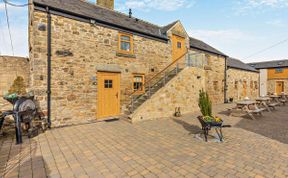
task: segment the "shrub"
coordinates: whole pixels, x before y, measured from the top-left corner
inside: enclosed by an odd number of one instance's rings
[[[14,93],[18,95],[25,95],[26,93],[26,88],[24,80],[24,78],[20,76],[18,76],[14,81],[8,92],[9,96],[10,94],[14,94]]]
[[[199,98],[198,105],[203,116],[208,116],[212,117],[212,104],[209,98],[209,96],[207,92],[206,93],[203,89],[199,91]]]

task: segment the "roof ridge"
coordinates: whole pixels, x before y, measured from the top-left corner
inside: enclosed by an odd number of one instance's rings
[[[288,61],[288,59],[283,59],[279,60],[275,60],[265,61],[258,62],[246,63],[249,64],[257,64],[264,63],[273,62],[277,62]]]
[[[84,0],[77,0],[83,2],[83,3],[87,3],[87,4],[96,6],[97,7],[102,8],[106,10],[110,10],[109,11],[123,15],[129,18],[131,18],[136,20],[136,19],[144,23],[146,23],[150,25],[152,25],[156,27],[161,28],[161,26],[154,24],[150,22],[146,21],[142,19],[137,18],[132,16],[133,17],[129,17],[129,15],[128,15],[123,12],[118,11],[114,9],[115,10],[112,10],[108,8],[98,5],[95,3],[90,2],[86,0],[82,1]]]
[[[174,21],[166,25],[163,25],[162,28],[169,26],[175,23],[175,24],[179,21],[181,20],[177,20],[175,21]]]

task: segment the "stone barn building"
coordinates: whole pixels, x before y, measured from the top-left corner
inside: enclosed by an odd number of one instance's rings
[[[227,82],[228,90],[227,95],[229,102],[233,101],[242,100],[248,97],[250,99],[254,99],[258,97],[259,97],[259,72],[254,68],[248,65],[237,59],[232,58],[228,58],[227,63]]]
[[[180,107],[184,113],[197,110],[198,91],[202,89],[207,90],[214,103],[223,103],[225,95],[225,64],[226,55],[208,45],[203,42],[189,37],[180,21],[176,21],[166,26],[158,26],[134,17],[130,14],[126,15],[113,10],[114,2],[106,3],[100,0],[95,5],[82,0],[32,0],[29,9],[29,28],[30,68],[30,86],[38,100],[41,110],[51,119],[54,126],[64,125],[98,119],[109,118],[125,114],[133,121],[152,119],[156,117],[169,117],[173,115],[176,107]]]
[[[255,63],[248,64],[252,67],[256,68],[260,73],[260,94],[261,96],[265,96],[268,94],[274,94],[281,95],[282,92],[287,93],[288,91],[288,60],[277,60],[275,61],[271,61]]]

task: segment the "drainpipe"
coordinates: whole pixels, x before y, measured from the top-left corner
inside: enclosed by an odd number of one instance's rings
[[[224,74],[225,72],[224,76],[225,74],[224,79],[224,103],[228,103],[227,96],[227,89],[228,91],[227,84],[227,56],[225,56],[225,70]]]
[[[47,114],[48,128],[51,128],[51,15],[49,9],[49,7],[46,7],[47,15]]]

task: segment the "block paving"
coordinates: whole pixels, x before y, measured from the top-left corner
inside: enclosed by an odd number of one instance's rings
[[[129,123],[123,120],[111,122],[104,122],[53,129],[29,140],[26,136],[22,145],[15,145],[15,139],[12,133],[5,136],[0,136],[0,177],[39,178],[46,177],[61,178],[68,178],[77,177],[81,178],[92,177],[100,178],[127,177],[137,178],[144,177],[170,177],[174,178],[181,177],[233,177],[253,177],[257,178],[266,177],[288,177],[288,142],[283,141],[283,135],[279,142],[275,134],[272,139],[262,133],[239,126],[239,123],[248,118],[228,117],[223,111],[231,105],[217,105],[214,111],[225,120],[225,124],[232,124],[231,128],[224,128],[225,141],[223,143],[211,142],[206,143],[194,136],[200,131],[200,125],[196,119],[196,114],[187,115],[180,118],[162,119],[134,124]],[[279,108],[273,113],[264,113],[264,117],[252,122],[255,126],[263,121],[274,119],[277,124],[277,119],[285,117],[288,122],[287,113],[288,106]],[[287,126],[283,125],[284,129],[288,130]],[[279,127],[270,127],[275,129]],[[283,133],[274,131],[279,134]]]

